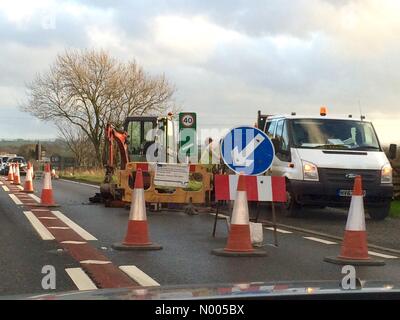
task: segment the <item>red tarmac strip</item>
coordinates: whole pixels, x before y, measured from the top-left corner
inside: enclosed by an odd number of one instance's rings
[[[14,185],[4,179],[1,180],[9,187],[10,193],[14,193],[23,204],[25,211],[30,211],[34,214],[55,238],[62,248],[73,258],[81,264],[81,266],[99,288],[111,288],[130,287],[141,286],[129,277],[116,266],[111,263],[103,263],[111,261],[102,254],[72,229],[54,229],[50,227],[69,227],[51,212],[51,208],[47,209],[43,208],[39,211],[35,210],[37,202],[31,198],[27,198],[25,193]],[[60,243],[64,241],[75,241],[84,242],[78,244]],[[43,217],[53,217],[56,219],[43,219]],[[83,261],[88,263],[80,263]]]

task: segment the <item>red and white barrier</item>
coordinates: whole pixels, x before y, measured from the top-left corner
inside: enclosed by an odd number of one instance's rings
[[[244,176],[245,180],[247,196],[247,201],[263,201],[286,202],[286,188],[285,177],[269,176]],[[215,196],[216,200],[236,200],[238,180],[239,175],[215,175]]]

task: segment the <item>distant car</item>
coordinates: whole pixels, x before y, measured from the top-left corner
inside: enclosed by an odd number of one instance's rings
[[[20,175],[26,175],[27,164],[25,159],[23,158],[25,157],[9,157],[6,162],[2,165],[0,173],[4,175],[8,175],[9,169],[9,167],[11,163],[19,163],[20,165]]]

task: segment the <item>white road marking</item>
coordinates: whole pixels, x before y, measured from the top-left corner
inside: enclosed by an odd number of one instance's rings
[[[329,245],[336,244],[338,243],[336,242],[331,241],[318,238],[314,237],[304,237],[302,238],[307,239],[309,240],[318,242]]]
[[[17,185],[17,188],[21,189],[19,190],[24,190],[24,187],[23,187],[19,185]]]
[[[22,205],[23,203],[13,194],[9,194],[10,198],[14,201],[14,203],[18,205]]]
[[[7,186],[3,185],[2,187],[4,191],[9,192],[10,190]]]
[[[79,262],[82,264],[100,264],[98,265],[106,264],[110,264],[111,262],[111,261],[95,260],[84,260]]]
[[[290,234],[293,232],[277,228],[276,231],[280,233],[286,234]],[[274,231],[274,228],[272,227],[265,227],[265,229],[272,231]]]
[[[62,230],[71,229],[69,227],[65,227],[55,226],[51,226],[53,227],[48,227],[48,229],[58,229]]]
[[[33,209],[30,211],[43,211],[41,212],[45,211],[47,211],[45,212],[49,211],[49,209]]]
[[[96,238],[88,232],[74,222],[59,211],[52,211],[52,213],[56,216],[69,227],[72,229],[82,237],[83,239],[88,240],[97,240],[97,238]]]
[[[61,244],[85,244],[88,242],[80,241],[62,241]]]
[[[219,213],[218,216],[220,218],[231,218],[229,216]],[[216,213],[210,213],[210,215],[215,216],[216,216]]]
[[[28,194],[32,199],[40,203],[41,202],[41,198],[40,198],[34,194]]]
[[[389,259],[397,259],[398,257],[396,256],[388,255],[380,253],[379,253],[372,251],[368,251],[369,256],[370,255],[379,257]]]
[[[133,265],[127,265],[125,266],[119,266],[119,270],[120,269],[124,272],[131,278],[141,285],[144,286],[159,286],[161,285],[141,270],[135,266]]]
[[[83,268],[66,268],[65,270],[72,280],[77,287],[80,291],[85,290],[93,290],[97,289],[96,285],[93,282],[88,276],[82,269]]]
[[[57,220],[57,218],[56,217],[46,216],[37,217],[40,219],[47,220]]]
[[[0,181],[0,185],[3,185],[3,182]]]
[[[88,186],[95,188],[97,188],[98,190],[99,186],[86,183],[73,181],[65,179],[60,179],[58,180],[63,181],[71,183],[83,185]]]
[[[24,213],[27,218],[32,225],[33,227],[42,239],[43,240],[52,240],[56,239],[54,237],[39,220],[31,211],[24,211]]]

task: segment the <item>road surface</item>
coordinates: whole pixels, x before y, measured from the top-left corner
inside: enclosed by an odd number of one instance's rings
[[[57,180],[53,181],[54,196],[59,207],[51,209],[36,207],[37,198],[21,194],[18,189],[2,179],[0,191],[0,250],[1,254],[0,275],[0,295],[35,294],[45,294],[50,292],[42,288],[42,266],[53,265],[56,271],[56,292],[82,289],[131,286],[232,283],[268,281],[335,280],[342,281],[341,267],[323,261],[324,256],[338,255],[341,241],[280,226],[278,237],[278,247],[273,246],[273,232],[264,226],[264,248],[268,255],[264,257],[242,258],[220,257],[210,254],[212,249],[224,247],[227,236],[227,226],[224,219],[219,219],[216,239],[211,236],[214,217],[209,212],[191,216],[179,211],[147,212],[151,239],[164,247],[159,251],[117,251],[111,248],[111,244],[122,241],[126,232],[129,210],[122,208],[106,208],[99,204],[90,204],[88,198],[96,192],[98,187],[67,181]],[[342,236],[346,218],[343,212],[327,212],[310,211],[305,219],[292,219],[278,215],[278,222],[334,235]],[[400,255],[384,250],[370,249],[370,254],[385,261],[387,265],[379,267],[357,267],[357,276],[363,280],[400,281]],[[368,221],[369,238],[374,244],[394,249],[400,248],[395,230],[399,222],[391,219],[381,222]],[[35,181],[36,196],[40,195],[41,182]],[[259,219],[269,219],[268,213],[263,212]]]

